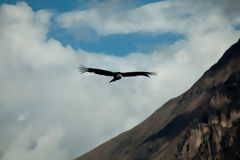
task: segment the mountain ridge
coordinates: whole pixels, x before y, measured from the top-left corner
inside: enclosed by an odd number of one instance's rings
[[[240,131],[238,123],[240,116],[240,103],[239,99],[240,93],[240,40],[231,46],[218,61],[211,67],[203,75],[191,88],[179,96],[172,99],[167,102],[158,109],[144,121],[135,127],[102,144],[98,147],[76,159],[77,160],[132,160],[134,159],[139,160],[150,159],[148,160],[163,159],[214,159],[223,157],[229,153],[222,154],[224,147],[228,146],[228,149],[237,144],[233,142],[234,137],[238,142],[238,136],[234,136],[235,130]],[[236,154],[230,153],[240,159],[240,150]]]

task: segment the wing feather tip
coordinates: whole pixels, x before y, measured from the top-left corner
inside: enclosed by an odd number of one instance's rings
[[[149,75],[157,75],[157,72],[149,72]]]
[[[85,67],[85,66],[80,64],[80,66],[78,68],[79,72],[82,73],[88,72],[89,68]]]

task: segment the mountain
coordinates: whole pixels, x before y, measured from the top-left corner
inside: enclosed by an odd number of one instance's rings
[[[177,159],[182,160],[204,160],[227,159],[235,160],[240,159],[240,71],[240,40],[227,50],[217,63],[212,66],[190,89],[181,95],[170,100],[151,115],[151,116],[135,127],[106,142],[93,150],[77,158],[77,160],[173,160]]]

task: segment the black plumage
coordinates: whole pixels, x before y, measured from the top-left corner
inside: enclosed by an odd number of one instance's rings
[[[145,76],[150,78],[150,75],[156,75],[156,73],[154,72],[146,72],[142,71],[130,72],[114,72],[100,69],[94,68],[89,68],[82,65],[79,66],[79,71],[82,73],[88,72],[93,73],[100,75],[108,76],[112,76],[113,78],[110,82],[110,83],[117,80],[121,79],[123,77],[128,77],[141,76]]]

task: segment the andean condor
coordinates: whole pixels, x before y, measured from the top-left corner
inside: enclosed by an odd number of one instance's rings
[[[145,72],[141,71],[131,72],[113,72],[105,70],[94,68],[89,68],[82,65],[80,65],[79,68],[79,70],[81,73],[90,72],[101,75],[107,76],[111,76],[114,78],[108,83],[110,83],[117,80],[121,79],[122,77],[126,77],[141,76],[145,76],[150,78],[150,75],[156,75],[156,73],[154,72]]]

